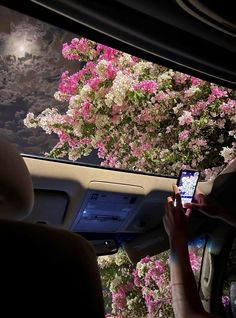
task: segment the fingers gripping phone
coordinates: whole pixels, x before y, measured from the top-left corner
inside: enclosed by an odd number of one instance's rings
[[[195,170],[185,169],[181,169],[178,177],[177,184],[180,194],[182,205],[184,205],[186,203],[191,203],[193,199],[196,189],[198,181],[200,176],[200,172]],[[174,205],[176,205],[176,199],[174,202]]]

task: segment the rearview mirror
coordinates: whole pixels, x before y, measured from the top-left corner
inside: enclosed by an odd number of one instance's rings
[[[118,250],[118,246],[115,240],[111,239],[103,240],[105,239],[101,239],[99,240],[92,240],[90,241],[93,246],[94,246],[95,250],[97,256],[107,255],[116,253]]]

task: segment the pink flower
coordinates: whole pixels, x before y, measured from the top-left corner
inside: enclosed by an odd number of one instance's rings
[[[208,96],[208,103],[210,103],[214,102],[217,98],[226,97],[228,96],[228,92],[226,91],[222,91],[219,87],[213,86],[211,89],[211,93],[212,91],[211,95]]]
[[[111,121],[115,124],[119,122],[121,118],[121,116],[119,115],[114,115],[111,117]]]
[[[191,79],[192,85],[196,86],[201,84],[203,81],[200,79],[195,77],[191,77]]]
[[[139,269],[135,268],[132,273],[133,278],[134,282],[134,284],[136,287],[140,287],[141,285],[141,281],[138,275],[138,270]]]
[[[84,145],[89,145],[91,143],[91,139],[89,138],[85,138],[87,137],[83,138],[79,140],[79,144]]]
[[[172,125],[168,126],[166,128],[166,133],[171,133],[172,130],[174,126]]]
[[[165,100],[167,97],[168,99],[168,94],[162,91],[161,91],[157,93],[154,98],[156,102],[160,101],[158,102]]]
[[[155,267],[157,268],[159,273],[164,273],[164,265],[162,261],[156,260],[154,263]]]
[[[179,140],[182,141],[184,141],[188,138],[189,134],[189,130],[185,130],[181,132],[180,132],[179,136]]]
[[[89,79],[87,82],[90,87],[95,91],[99,88],[99,85],[101,81],[98,77],[94,77],[94,78]]]
[[[120,287],[117,292],[113,292],[112,295],[112,300],[114,304],[118,309],[123,310],[126,305],[127,304],[125,291],[124,289]]]
[[[212,87],[211,92],[212,90],[212,95],[216,97],[217,98],[226,97],[228,96],[228,92],[226,91],[221,90],[219,87]]]
[[[83,102],[81,106],[82,106],[82,115],[84,120],[87,120],[89,117],[90,111],[91,105],[92,107],[91,103],[87,102]]]
[[[151,260],[150,256],[145,256],[147,257],[142,258],[140,262],[142,263],[140,264],[144,264],[150,262]]]
[[[105,71],[105,75],[107,79],[114,79],[114,78],[116,75],[117,71],[115,67],[110,63],[109,63]]]
[[[176,77],[175,75],[175,80],[176,84],[179,84],[184,83],[188,80],[190,76],[186,74],[177,72]]]
[[[142,149],[139,147],[132,147],[132,155],[135,157],[139,157],[142,153]]]
[[[144,295],[145,301],[147,308],[149,314],[156,313],[158,312],[162,305],[162,302],[160,301],[153,300],[153,298],[150,294],[146,294]]]
[[[96,50],[99,55],[99,60],[106,59],[104,60],[110,61],[114,61],[116,59],[116,55],[117,55],[119,51],[115,49],[109,47],[101,44],[98,44]]]
[[[62,53],[63,57],[69,60],[85,60],[89,58],[95,57],[96,53],[93,47],[94,47],[95,43],[85,38],[74,38],[69,45],[65,42],[63,45]]]
[[[236,101],[231,99],[230,98],[227,102],[221,103],[223,104],[219,107],[222,114],[222,115],[226,115],[236,111]]]
[[[179,124],[180,125],[191,125],[193,121],[193,116],[192,118],[191,112],[187,111],[184,111],[182,116],[178,118]]]
[[[149,286],[153,283],[160,288],[164,281],[162,276],[161,274],[163,270],[163,268],[161,272],[158,268],[153,268],[151,267],[146,274],[144,279],[145,285],[145,286]]]
[[[98,141],[100,142],[97,142],[98,152],[98,157],[100,158],[104,158],[107,152],[103,142],[102,141]]]
[[[112,115],[116,115],[116,114],[120,113],[121,109],[121,107],[115,104],[112,106]]]
[[[225,308],[227,308],[228,307],[230,303],[230,299],[229,296],[222,296],[221,300],[222,298],[222,303]]]
[[[192,149],[198,147],[206,147],[207,145],[207,144],[206,140],[202,139],[193,139],[195,140],[191,140],[188,144],[189,148]]]
[[[113,156],[111,154],[106,157],[106,162],[108,166],[113,167],[115,166],[116,162]]]
[[[60,141],[60,143],[63,143],[67,142],[70,137],[63,131],[59,131],[58,134]]]
[[[76,139],[68,139],[68,143],[71,148],[73,149],[77,147],[79,143],[80,142]]]
[[[148,93],[155,93],[158,87],[157,83],[155,81],[151,80],[146,80],[139,82],[140,83],[134,85],[134,89],[136,90],[140,90],[145,93],[147,92]]]
[[[198,101],[195,105],[191,106],[191,112],[193,115],[197,115],[201,114],[202,110],[203,110],[207,107],[207,103],[204,101]]]
[[[80,73],[78,72],[70,76],[68,71],[66,71],[62,73],[61,77],[61,81],[59,84],[58,88],[61,93],[66,94],[70,96],[75,95],[78,87],[78,83],[80,75]]]
[[[143,109],[145,110],[142,110],[140,114],[137,118],[137,122],[142,123],[142,122],[146,122],[150,121],[152,117],[149,110],[147,109]]]

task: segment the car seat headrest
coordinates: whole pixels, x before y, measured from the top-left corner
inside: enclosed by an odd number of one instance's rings
[[[21,219],[30,213],[33,205],[34,199],[34,195],[32,182],[30,174],[24,161],[20,154],[17,151],[14,146],[0,138],[0,219]]]

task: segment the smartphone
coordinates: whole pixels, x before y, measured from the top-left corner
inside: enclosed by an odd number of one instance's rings
[[[196,189],[198,181],[200,176],[200,172],[195,170],[185,169],[181,169],[178,177],[177,184],[180,193],[182,204],[183,205],[186,203],[191,203],[193,199]],[[176,205],[176,199],[174,202],[174,205]]]

